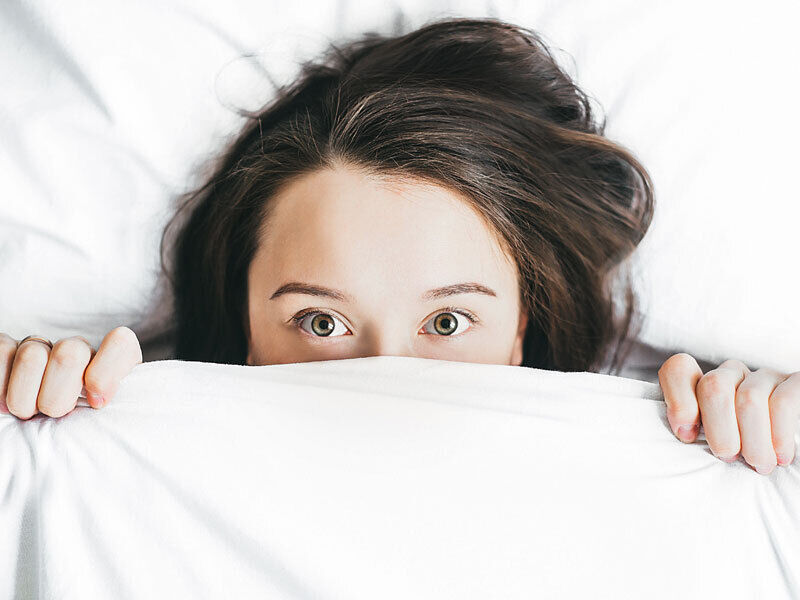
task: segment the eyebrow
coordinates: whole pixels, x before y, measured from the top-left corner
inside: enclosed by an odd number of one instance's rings
[[[293,281],[284,284],[275,291],[270,298],[270,301],[282,295],[292,293],[331,298],[343,302],[353,302],[352,297],[345,293],[335,289],[322,286]],[[429,301],[459,294],[476,293],[496,297],[495,291],[479,283],[471,282],[465,282],[434,288],[422,294],[421,301]]]

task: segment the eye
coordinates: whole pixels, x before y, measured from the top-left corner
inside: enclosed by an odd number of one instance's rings
[[[463,333],[464,328],[459,327],[459,324],[475,323],[477,319],[471,313],[451,307],[445,307],[427,323],[433,323],[434,331],[430,332],[425,327],[423,330],[430,333],[434,333],[444,337],[448,337]],[[457,320],[456,314],[465,318]]]
[[[460,325],[477,323],[478,319],[471,312],[451,307],[445,307],[424,325],[423,331],[442,337],[450,337],[461,334],[466,329]],[[337,323],[342,323],[332,313],[313,309],[309,309],[293,317],[292,320],[296,326],[317,337],[338,337],[343,334],[342,329],[349,331],[343,323],[340,329],[336,327]],[[434,330],[430,331],[427,327],[428,323],[432,323]],[[304,325],[308,321],[312,330],[307,329]],[[461,315],[464,319],[458,319],[455,315]],[[334,335],[337,331],[339,335]]]
[[[320,337],[330,337],[336,330],[335,324],[337,320],[332,314],[325,312],[312,310],[308,310],[292,318],[295,325],[313,335]],[[303,325],[307,317],[314,317],[309,320],[313,331],[308,331]]]

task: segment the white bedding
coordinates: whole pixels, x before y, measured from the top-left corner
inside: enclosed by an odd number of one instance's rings
[[[164,361],[140,365],[126,378],[111,405],[99,412],[82,405],[62,419],[0,417],[0,598],[211,598],[230,597],[350,599],[499,598],[800,598],[800,460],[765,477],[742,462],[727,466],[711,455],[702,432],[696,444],[683,445],[670,432],[655,372],[667,355],[684,350],[699,359],[705,371],[728,357],[787,371],[800,369],[794,146],[800,121],[765,89],[791,93],[798,85],[795,0],[780,0],[754,8],[750,3],[540,1],[397,2],[293,4],[255,0],[165,0],[155,3],[121,0],[2,0],[0,12],[0,330],[15,337],[83,335],[97,346],[111,328],[124,324],[144,333],[158,267],[157,246],[173,198],[197,181],[197,168],[242,126],[233,107],[255,108],[270,98],[262,66],[281,84],[290,81],[300,61],[314,58],[331,40],[418,26],[437,16],[498,16],[538,30],[608,118],[607,135],[634,151],[654,177],[658,205],[652,228],[632,259],[648,320],[624,375],[648,380],[394,357],[250,367]]]
[[[682,445],[668,429],[661,389],[655,384],[601,374],[552,372],[516,367],[397,357],[370,358],[254,367],[163,361],[141,364],[124,380],[114,401],[100,412],[83,405],[59,420],[38,415],[27,421],[0,415],[0,598],[317,598],[321,599],[660,598],[790,599],[800,596],[800,464],[761,476],[743,462],[727,465],[711,455],[703,433],[695,444]]]

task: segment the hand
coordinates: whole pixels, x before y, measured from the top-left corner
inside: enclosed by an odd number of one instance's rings
[[[800,372],[785,374],[764,367],[753,372],[739,360],[728,360],[704,375],[696,360],[684,352],[670,357],[657,372],[667,406],[667,416],[673,432],[683,441],[689,443],[694,441],[699,431],[700,414],[706,438],[714,455],[728,463],[736,460],[740,451],[746,462],[762,474],[770,474],[777,462],[781,467],[791,464],[795,456],[795,433],[800,415]],[[696,427],[685,434],[678,429],[684,426]]]
[[[83,338],[78,336],[62,339],[56,342],[51,350],[48,345],[39,341],[28,340],[21,344],[6,334],[0,333],[0,412],[4,412],[3,400],[10,414],[26,420],[40,412],[51,417],[60,417],[74,410],[83,385],[87,393],[87,400],[91,407],[98,409],[107,404],[116,392],[120,382],[142,359],[140,344],[134,332],[126,327],[117,327],[106,335],[97,351]]]

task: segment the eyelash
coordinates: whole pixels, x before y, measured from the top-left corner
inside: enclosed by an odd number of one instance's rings
[[[472,313],[463,309],[459,309],[455,307],[444,307],[436,311],[434,317],[442,313],[452,313],[459,314],[465,317],[473,324],[480,324],[480,320]],[[316,308],[310,308],[292,317],[291,320],[296,328],[301,328],[300,323],[306,316],[317,313],[332,314],[328,311]],[[435,337],[449,338],[453,336],[444,336],[440,335]]]

